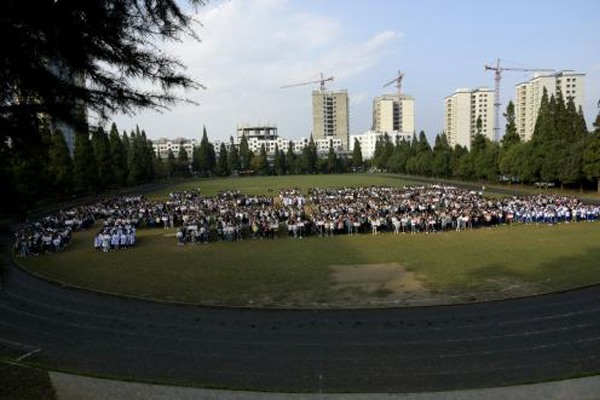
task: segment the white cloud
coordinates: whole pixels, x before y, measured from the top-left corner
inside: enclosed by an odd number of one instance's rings
[[[309,134],[311,127],[311,86],[281,90],[281,85],[316,79],[320,72],[336,76],[332,88],[348,88],[352,82],[378,64],[388,53],[390,44],[400,37],[399,33],[386,30],[355,43],[345,40],[346,29],[337,18],[309,13],[292,13],[287,0],[248,0],[215,3],[200,11],[198,18],[204,25],[196,30],[202,42],[190,40],[170,45],[167,51],[179,57],[188,68],[188,74],[208,88],[188,95],[201,106],[182,105],[169,112],[157,116],[146,113],[135,117],[128,123],[125,118],[116,119],[118,124],[132,125],[139,122],[152,137],[199,136],[202,124],[206,123],[211,139],[223,139],[235,133],[236,124],[244,122],[271,122],[278,123],[282,136],[295,137]],[[365,93],[354,95],[350,91],[352,102],[361,103],[367,98]]]

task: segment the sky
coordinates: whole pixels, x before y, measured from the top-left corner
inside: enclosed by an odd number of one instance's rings
[[[396,91],[393,85],[383,89],[382,85],[395,78],[398,70],[404,71],[403,92],[415,97],[415,126],[418,131],[424,130],[430,140],[444,129],[444,98],[459,88],[494,87],[494,73],[484,71],[484,63],[493,64],[498,57],[506,67],[568,69],[586,73],[584,113],[590,127],[598,111],[597,105],[600,97],[600,1],[506,0],[502,2],[421,0],[211,0],[208,5],[192,12],[200,23],[194,28],[201,40],[185,39],[181,42],[163,44],[165,51],[179,58],[187,67],[186,73],[207,88],[183,94],[199,104],[177,104],[166,112],[142,111],[133,116],[117,115],[113,118],[120,130],[131,130],[138,124],[151,139],[184,137],[200,139],[204,125],[210,140],[225,140],[234,135],[238,124],[272,123],[278,126],[280,136],[291,139],[310,135],[312,127],[311,92],[318,85],[281,89],[283,85],[318,79],[320,73],[335,77],[327,89],[347,89],[350,97],[350,134],[361,133],[371,128],[373,97]],[[514,84],[530,79],[530,72],[505,72],[502,81],[501,99],[503,112],[509,100],[514,99]]]

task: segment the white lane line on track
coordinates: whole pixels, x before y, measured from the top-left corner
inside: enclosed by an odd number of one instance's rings
[[[591,299],[587,298],[581,299],[547,299],[542,305],[541,309],[552,309],[558,305],[562,306],[569,305],[575,306],[581,303],[596,303],[597,298],[595,297]],[[38,302],[26,297],[22,297],[11,291],[7,291],[8,294],[23,301],[27,301],[51,308],[59,310],[93,316],[100,318],[112,318],[109,316],[101,316],[73,310],[51,307],[46,303]],[[58,297],[41,291],[29,284],[25,283],[20,285],[28,290],[39,293],[42,293],[43,295],[63,301],[66,301],[60,297]],[[514,310],[500,310],[500,311],[493,309],[494,315],[501,315],[514,312]],[[485,302],[481,303],[474,302],[476,303],[465,304],[466,307],[485,305],[494,306],[494,304]],[[463,318],[472,318],[481,314],[482,313],[477,311],[472,314],[465,314]],[[529,306],[524,309],[532,312],[539,311],[539,307],[529,307]],[[171,304],[151,303],[155,306],[176,306],[178,305]],[[131,298],[131,302],[137,302],[148,303],[142,299]],[[506,301],[513,301],[526,300],[529,298],[517,298],[513,299],[507,299]],[[467,328],[473,326],[487,326],[487,324],[465,325],[463,326]],[[515,323],[532,320],[530,319],[522,319],[520,320],[514,320]],[[91,294],[94,294],[93,289],[90,289]],[[60,290],[65,290],[65,288],[61,286]],[[253,309],[240,309],[250,311]],[[443,328],[431,328],[434,329],[446,329],[442,327]],[[547,295],[549,296],[553,295],[551,292]],[[181,305],[181,307],[186,307],[186,305]],[[508,323],[513,323],[513,321],[508,321]],[[40,279],[43,281],[40,277],[34,279]],[[439,307],[445,307],[443,304]],[[285,311],[285,309],[281,309],[281,311]],[[538,319],[542,319],[545,317],[541,317]],[[558,295],[563,294],[559,292]],[[548,296],[546,295],[539,295],[542,296]],[[66,289],[69,289],[67,285]],[[278,309],[272,309],[276,311]],[[551,318],[554,316],[548,316]]]
[[[470,353],[460,353],[434,356],[433,358],[445,358],[464,357],[514,352],[516,351],[521,352],[525,350],[539,350],[562,345],[568,345],[587,342],[600,341],[600,337],[592,337],[594,338],[581,339],[574,341],[560,343],[556,343],[528,348],[478,352]],[[189,356],[189,352],[182,353],[181,351],[154,347],[130,346],[124,346],[114,345],[110,346],[104,345],[104,347],[109,347],[132,350],[142,351],[146,351]],[[280,358],[281,360],[288,361],[352,361],[373,360],[373,358],[355,357],[350,357],[308,358],[300,358],[296,357],[292,358]],[[267,359],[266,355],[252,356],[245,356],[237,355],[233,358],[240,359]],[[226,354],[215,354],[206,354],[202,357],[222,359],[231,357]],[[401,359],[422,359],[422,357],[407,357],[405,356]],[[547,362],[543,364],[561,364],[557,361],[555,362]],[[18,328],[30,331],[30,329],[15,326]],[[597,359],[597,356],[591,356],[587,358]],[[389,357],[397,360],[400,357]],[[46,335],[51,336],[62,338],[56,335]],[[6,323],[0,320],[0,325]],[[90,347],[87,345],[81,348]],[[421,375],[419,372],[414,375]],[[429,373],[423,373],[424,376]],[[523,367],[520,364],[519,368]],[[35,333],[40,334],[40,332]]]
[[[9,346],[26,348],[33,349],[36,347],[34,346],[25,344],[18,342],[8,340],[1,338],[0,339],[0,343],[3,343]]]
[[[483,340],[501,339],[507,337],[529,336],[588,327],[595,324],[592,323],[588,324],[582,324],[536,331],[528,331],[503,335],[495,335],[461,339],[453,339],[426,341],[403,341],[397,344],[406,345],[412,345],[434,343],[448,343],[471,342]],[[157,339],[173,339],[173,335],[165,335],[135,332],[127,330],[119,330],[88,325],[66,322],[13,308],[0,304],[0,308],[4,308],[10,311],[28,316],[53,322],[59,324],[71,326],[81,329],[86,329],[139,337],[151,337]],[[258,341],[241,341],[178,337],[177,340],[181,342],[193,342],[217,344],[245,345],[260,346],[283,346],[330,347],[330,344],[325,344],[309,342],[280,343],[276,342]],[[368,343],[344,343],[341,345],[349,347],[378,347],[384,345],[391,345],[387,342]],[[13,327],[20,328],[20,326],[0,321],[0,324],[12,325]],[[48,334],[48,336],[52,336],[62,339],[67,338],[57,335]]]
[[[426,327],[426,331],[434,331],[468,329],[510,325],[562,318],[599,312],[600,308],[595,308],[587,310],[570,312],[541,317],[506,321],[499,323],[489,322],[477,324],[437,327]],[[15,298],[36,304],[39,306],[60,312],[63,312],[88,316],[95,318],[113,321],[114,320],[125,323],[131,323],[126,319],[87,313],[74,310],[60,308],[48,306],[47,304],[23,298],[17,295],[11,294]],[[412,332],[421,332],[423,328],[417,329],[403,329],[377,332],[379,334],[392,334]],[[232,332],[238,332],[244,329],[214,328],[205,326],[201,329],[204,331],[216,331],[221,332],[225,331]],[[179,329],[181,325],[163,324],[155,323],[153,324],[159,327]],[[6,307],[18,312],[21,311],[11,307]],[[33,316],[36,314],[28,314]],[[133,332],[131,334],[138,334]]]
[[[37,349],[31,351],[15,359],[15,362],[19,362],[41,351],[42,350],[41,348],[37,348]]]

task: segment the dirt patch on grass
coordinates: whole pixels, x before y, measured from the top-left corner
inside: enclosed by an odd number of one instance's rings
[[[501,278],[485,280],[478,289],[438,291],[429,290],[419,276],[399,263],[378,264],[336,265],[330,266],[331,296],[327,301],[320,305],[326,307],[372,307],[415,306],[466,303],[524,296],[530,294],[537,294],[541,292],[535,285],[526,283],[517,279]]]
[[[371,306],[420,305],[442,302],[447,299],[441,299],[439,294],[433,295],[425,288],[423,283],[414,272],[408,271],[404,265],[397,263],[387,263],[383,264],[372,264],[338,265],[330,266],[330,274],[333,292],[336,294],[330,303],[337,306],[344,305],[362,304]]]
[[[386,264],[366,264],[330,266],[331,272],[334,283],[334,289],[356,289],[372,293],[379,291],[388,291],[391,293],[397,293],[401,292],[410,293],[420,293],[425,291],[423,285],[417,278],[413,272],[407,271],[405,267],[398,263],[390,263]]]

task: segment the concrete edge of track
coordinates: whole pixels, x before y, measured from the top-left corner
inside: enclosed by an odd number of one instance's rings
[[[242,305],[238,306],[215,304],[197,303],[193,303],[139,296],[101,290],[77,285],[55,279],[50,278],[44,275],[32,271],[20,264],[11,251],[10,259],[14,266],[23,272],[57,287],[64,289],[72,290],[104,296],[119,298],[125,300],[142,301],[157,304],[164,304],[195,308],[211,309],[234,310],[271,310],[294,311],[336,311],[359,310],[381,310],[404,309],[412,309],[445,308],[471,306],[485,304],[491,304],[516,300],[537,298],[578,291],[600,286],[600,283],[595,283],[562,290],[531,295],[478,301],[450,303],[448,304],[440,303],[423,305],[403,306],[386,305],[382,306],[330,307],[320,307],[310,306],[302,307],[298,306],[294,307],[244,306]]]
[[[239,390],[209,389],[115,380],[77,375],[53,371],[49,371],[50,379],[57,395],[57,400],[111,400],[117,398],[126,398],[132,400],[215,400],[219,399],[232,400],[305,400],[317,397],[327,400],[359,400],[363,399],[376,400],[384,399],[393,400],[502,400],[506,399],[519,400],[555,399],[584,400],[600,400],[600,375],[563,380],[514,386],[439,392],[403,393],[292,393],[258,392]]]

